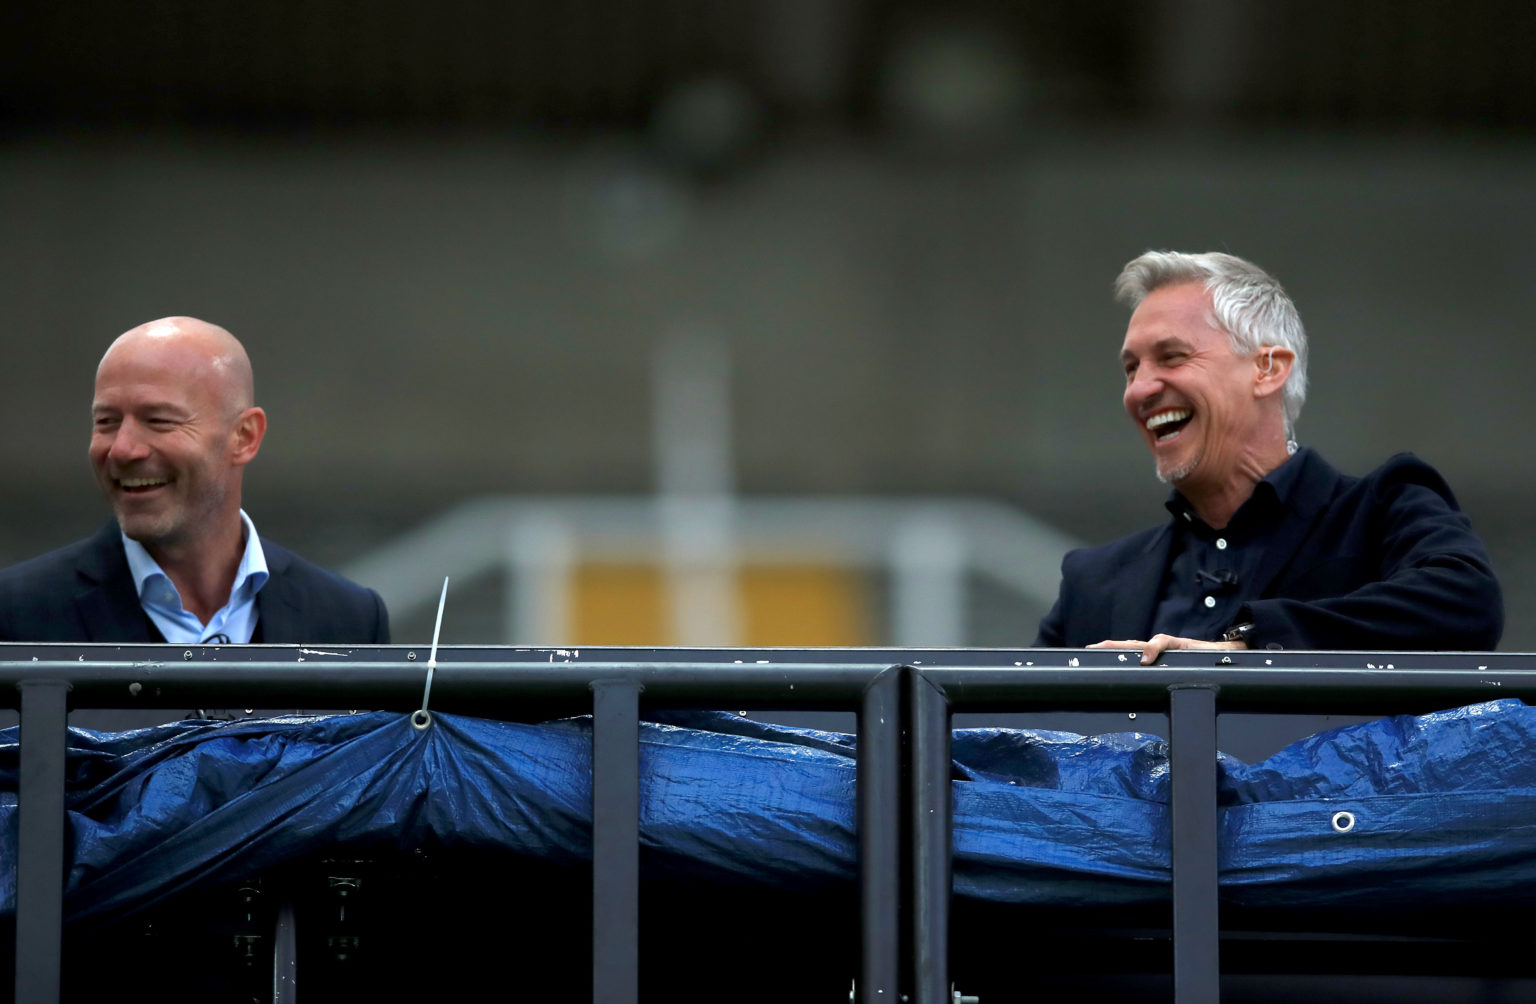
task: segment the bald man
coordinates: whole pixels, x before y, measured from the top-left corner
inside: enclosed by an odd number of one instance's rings
[[[242,478],[266,434],[266,413],[255,405],[252,369],[243,345],[225,329],[191,317],[170,317],[140,325],[117,337],[101,359],[96,376],[89,455],[97,480],[116,517],[94,536],[0,572],[0,641],[20,641],[206,644],[236,642],[356,644],[389,642],[388,615],[379,596],[261,539],[241,504]]]

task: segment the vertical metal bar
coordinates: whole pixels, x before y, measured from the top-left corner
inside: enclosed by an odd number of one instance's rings
[[[893,1004],[899,1000],[901,859],[900,778],[901,754],[900,685],[905,669],[896,666],[878,675],[864,691],[858,720],[857,781],[862,956],[859,983],[859,1001],[863,1004]]]
[[[68,682],[61,680],[29,680],[18,683],[21,693],[18,825],[15,997],[17,1004],[55,1004],[60,999],[61,983],[65,821],[65,766]]]
[[[1216,713],[1216,687],[1176,684],[1170,688],[1170,812],[1173,915],[1174,991],[1176,1004],[1215,1004],[1219,999],[1218,841]]]
[[[950,712],[946,695],[919,672],[913,672],[909,694],[911,738],[911,825],[913,882],[912,939],[914,968],[913,989],[915,1004],[946,1004],[949,1000],[948,940],[952,874],[952,805]]]
[[[601,680],[593,682],[594,704],[592,741],[593,881],[593,1004],[634,1004],[638,1001],[639,747],[638,717],[640,685],[635,681]]]
[[[274,924],[273,965],[273,1004],[296,1004],[297,994],[296,948],[297,944],[294,906],[292,900],[285,895],[278,909]]]

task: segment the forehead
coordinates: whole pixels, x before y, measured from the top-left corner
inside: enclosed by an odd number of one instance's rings
[[[183,403],[219,395],[223,384],[207,355],[173,342],[150,339],[114,346],[101,361],[96,374],[95,389],[96,402],[134,403]]]
[[[1139,355],[1162,343],[1180,342],[1192,348],[1207,349],[1219,344],[1231,347],[1226,333],[1216,326],[1210,295],[1199,282],[1189,282],[1159,288],[1148,295],[1131,315],[1122,349],[1122,355]]]

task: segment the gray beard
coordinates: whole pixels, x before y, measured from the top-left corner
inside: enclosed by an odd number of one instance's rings
[[[1196,468],[1202,458],[1202,454],[1197,454],[1188,464],[1165,473],[1160,466],[1155,464],[1155,473],[1159,481],[1165,484],[1175,486],[1190,476]]]

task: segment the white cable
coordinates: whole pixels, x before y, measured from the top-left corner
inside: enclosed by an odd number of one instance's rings
[[[446,599],[449,577],[445,576],[441,593],[427,669],[423,699],[420,709],[411,715],[411,724],[418,730],[425,730],[433,723],[428,707],[431,689],[436,663],[436,656]]]

